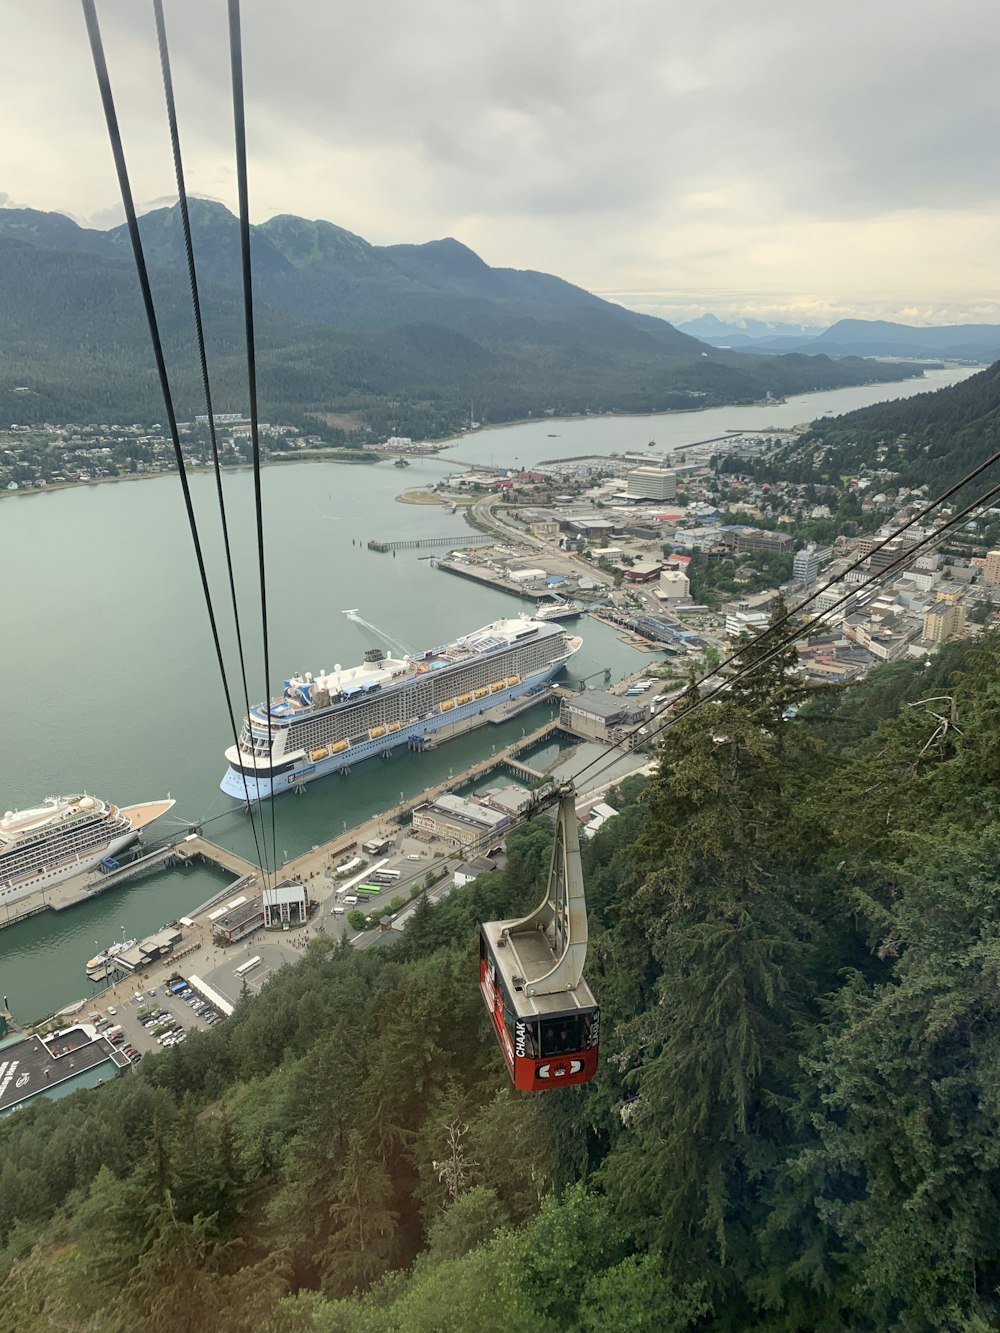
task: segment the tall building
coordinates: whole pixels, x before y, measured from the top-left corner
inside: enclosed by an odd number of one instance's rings
[[[676,495],[676,474],[668,469],[641,466],[627,473],[627,495],[632,498],[645,498],[659,501],[673,499]]]
[[[991,584],[1000,584],[1000,550],[991,550],[986,557],[984,571],[984,582]]]
[[[924,616],[923,636],[926,641],[939,644],[961,636],[964,632],[966,623],[966,609],[963,603],[956,601],[949,597],[944,597],[938,599]]]
[[[815,582],[818,574],[819,562],[818,554],[814,545],[809,545],[795,553],[793,560],[792,573],[794,579],[807,586]]]
[[[683,571],[666,569],[659,573],[659,592],[665,601],[677,602],[690,598],[690,583],[687,575]]]

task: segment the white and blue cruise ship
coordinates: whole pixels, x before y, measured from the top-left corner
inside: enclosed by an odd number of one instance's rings
[[[253,708],[244,722],[237,747],[227,749],[228,770],[220,786],[225,793],[246,803],[259,801],[404,745],[419,749],[440,729],[480,716],[499,703],[539,691],[581,645],[581,638],[568,635],[559,624],[520,617],[497,621],[450,644],[399,659],[378,648],[368,649],[362,665],[294,676],[284,682],[283,696]]]

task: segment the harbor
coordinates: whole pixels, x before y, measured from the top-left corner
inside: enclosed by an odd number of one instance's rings
[[[32,581],[11,580],[7,593],[7,622],[23,627],[5,646],[0,677],[6,699],[18,699],[43,664],[62,665],[70,685],[42,690],[30,706],[9,708],[5,718],[6,785],[3,808],[26,808],[50,793],[90,789],[122,801],[170,791],[179,817],[162,830],[171,842],[199,826],[208,840],[249,861],[257,860],[249,823],[238,805],[218,792],[228,728],[175,476],[162,476],[134,486],[79,487],[25,497],[5,508],[0,557],[11,570],[32,550]],[[443,575],[425,556],[446,548],[429,547],[376,558],[366,541],[436,538],[463,525],[443,518],[440,506],[396,505],[401,473],[388,464],[352,469],[321,461],[267,471],[268,522],[295,537],[268,545],[272,687],[298,666],[358,660],[379,637],[343,619],[343,608],[356,606],[410,649],[447,640],[540,599],[512,598],[510,589]],[[3,931],[3,988],[19,1017],[31,1019],[78,998],[80,969],[99,941],[147,936],[226,891],[236,875],[197,860],[163,865],[60,911],[44,910]],[[585,418],[499,427],[458,438],[432,457],[410,456],[407,486],[436,486],[463,461],[486,468],[532,466],[540,459],[643,451],[652,437],[665,452],[739,428],[747,432],[796,423],[886,397],[903,396],[904,385],[816,393],[779,406],[720,409],[655,417]],[[278,860],[291,860],[441,783],[552,719],[549,703],[417,753],[403,750],[309,785],[302,799],[279,798],[276,810]],[[571,689],[609,667],[614,680],[645,667],[656,658],[625,641],[627,630],[589,618],[579,623],[583,646],[557,682]],[[255,587],[256,555],[251,528],[240,523],[231,534],[240,595],[250,606]],[[113,577],[90,584],[86,597],[67,598],[65,580],[81,549],[93,550]],[[232,512],[253,512],[252,477],[236,470],[224,478]],[[207,473],[191,476],[193,504],[205,520],[214,508],[214,481]],[[264,696],[258,642],[253,640],[251,703]],[[218,538],[210,534],[207,555],[214,569],[222,554]],[[229,632],[226,642],[229,666],[238,670]],[[930,371],[922,390],[948,378]],[[45,606],[59,606],[58,617],[40,614]]]

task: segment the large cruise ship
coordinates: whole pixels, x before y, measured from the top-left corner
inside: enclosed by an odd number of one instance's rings
[[[121,807],[87,794],[48,798],[41,806],[17,812],[7,811],[0,821],[0,903],[5,906],[91,869],[136,841],[141,831],[172,808],[175,802],[169,799]]]
[[[394,658],[378,647],[367,650],[362,665],[294,676],[284,682],[283,696],[253,708],[243,724],[238,746],[225,750],[229,768],[220,786],[224,792],[241,801],[255,802],[406,744],[419,749],[438,731],[462,719],[466,721],[507,700],[539,691],[583,642],[556,624],[523,617],[497,621],[448,645],[410,656]]]

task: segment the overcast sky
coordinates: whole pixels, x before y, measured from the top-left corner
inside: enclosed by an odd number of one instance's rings
[[[680,319],[709,310],[825,323],[844,314],[922,322],[1000,320],[1000,9],[995,0],[840,0],[820,6],[795,0],[372,0],[243,0],[251,206],[255,222],[282,212],[329,219],[379,244],[457,236],[494,265],[547,270],[634,307]],[[73,0],[8,1],[0,57],[0,202],[67,212],[90,225],[109,226],[122,217],[80,6]],[[165,0],[189,191],[235,204],[224,0]],[[150,6],[145,0],[98,0],[136,198],[148,205],[169,199],[173,182]]]

